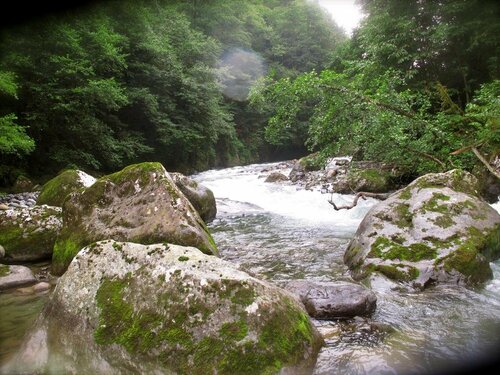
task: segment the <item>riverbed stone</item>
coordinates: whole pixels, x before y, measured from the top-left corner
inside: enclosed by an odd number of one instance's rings
[[[51,272],[55,275],[61,275],[79,250],[92,242],[107,239],[135,242],[145,244],[164,242],[193,246],[208,254],[218,254],[217,248],[205,224],[195,209],[179,189],[161,163],[142,163],[128,166],[121,171],[102,177],[88,188],[74,192],[65,200],[63,208],[63,227],[55,245]]]
[[[27,267],[18,265],[8,265],[0,264],[0,290],[4,290],[18,287],[26,285],[35,283],[36,279],[33,274],[31,270]]]
[[[295,280],[290,282],[286,285],[286,289],[298,295],[305,307],[309,315],[317,319],[346,319],[358,316],[369,316],[375,311],[377,298],[373,292],[360,285],[352,283],[344,283],[324,282],[304,280]]]
[[[78,253],[64,275],[60,278],[51,298],[19,352],[7,369],[36,373],[57,363],[60,373],[170,373],[199,375],[212,374],[271,374],[312,367],[323,341],[300,302],[290,293],[266,282],[256,279],[229,262],[204,254],[197,249],[170,244],[144,245],[111,241],[101,241],[88,246]]]
[[[206,222],[212,221],[216,216],[217,211],[215,198],[213,192],[209,189],[196,181],[180,173],[169,173],[177,186],[197,211],[202,219]]]
[[[453,283],[470,286],[480,284],[492,278],[492,271],[488,263],[500,258],[500,214],[478,196],[478,180],[469,173],[461,170],[452,170],[447,172],[424,175],[372,208],[362,221],[344,256],[344,260],[350,269],[354,279],[359,280],[364,278],[372,272],[377,272],[391,279],[408,283],[419,288],[423,288],[434,283]]]
[[[4,256],[0,258],[4,263],[16,262],[33,261],[46,259],[51,257],[56,238],[62,226],[62,220],[61,207],[39,206],[20,208],[11,208],[7,210],[0,211],[0,244],[4,249]]]
[[[68,195],[73,192],[90,186],[96,181],[95,178],[82,171],[73,169],[69,169],[64,171],[43,185],[37,200],[37,204],[40,205],[44,204],[54,206],[61,206]]]
[[[281,173],[276,171],[272,172],[266,177],[266,178],[264,182],[269,182],[269,183],[273,182],[277,182],[288,181],[288,177]]]

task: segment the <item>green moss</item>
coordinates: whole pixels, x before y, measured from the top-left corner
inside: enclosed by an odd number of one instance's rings
[[[83,187],[79,176],[77,170],[65,170],[57,176],[44,184],[37,199],[37,204],[39,205],[46,204],[52,206],[61,206],[68,195],[73,192]]]
[[[236,341],[240,341],[245,338],[248,332],[248,327],[246,321],[242,319],[236,322],[230,323],[224,323],[219,331],[221,338],[226,341],[229,340]]]
[[[118,242],[113,242],[112,246],[115,250],[120,251],[124,250],[123,249],[123,244]]]
[[[456,223],[455,222],[451,217],[450,215],[442,215],[433,220],[433,222],[434,224],[442,228],[447,228],[454,225]]]
[[[422,210],[423,212],[430,211],[445,214],[449,212],[449,205],[439,204],[439,201],[449,201],[450,197],[441,193],[437,192],[433,192],[432,197],[426,202],[422,205]]]
[[[188,261],[189,259],[189,257],[185,256],[180,256],[178,259],[178,261],[185,262],[183,261]]]
[[[121,184],[125,182],[131,182],[133,185],[137,179],[139,184],[142,185],[149,181],[153,173],[157,173],[158,174],[162,173],[164,169],[161,163],[155,162],[145,162],[143,163],[133,164],[126,167],[120,171],[101,177],[116,184]]]
[[[299,159],[299,162],[306,171],[313,171],[322,169],[325,165],[325,161],[322,159],[318,153],[314,153]]]
[[[412,195],[411,190],[411,188],[406,188],[402,190],[399,196],[400,199],[407,200],[411,199]]]
[[[10,272],[10,268],[9,266],[0,264],[0,277],[7,276]]]
[[[371,273],[373,271],[379,272],[384,275],[390,279],[397,281],[409,282],[415,279],[419,276],[419,270],[415,267],[402,264],[382,265],[374,265],[372,264],[367,267]]]
[[[74,232],[66,236],[61,236],[56,240],[53,251],[51,271],[54,275],[61,275],[65,272],[72,260],[82,248],[90,241],[86,241],[75,232]]]
[[[415,262],[425,259],[434,259],[437,255],[436,249],[431,248],[425,244],[419,243],[412,244],[408,246],[404,246],[385,237],[378,237],[376,241],[372,244],[371,249],[368,255],[369,258],[378,258],[386,260],[392,260],[396,259]]]
[[[351,169],[348,174],[347,178],[350,185],[354,185],[360,180],[365,180],[367,184],[363,188],[363,190],[374,192],[385,192],[388,188],[389,178],[389,174],[383,171],[375,169],[363,169],[361,170]]]
[[[395,224],[400,228],[408,228],[413,226],[413,216],[411,212],[409,210],[409,205],[407,204],[398,204],[395,208],[395,210],[398,216],[398,220],[395,220]]]

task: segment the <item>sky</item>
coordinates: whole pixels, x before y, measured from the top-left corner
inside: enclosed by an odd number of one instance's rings
[[[340,26],[346,31],[348,35],[352,35],[352,30],[357,26],[362,18],[361,9],[358,5],[355,5],[355,0],[317,0],[317,2],[331,14],[336,23]]]

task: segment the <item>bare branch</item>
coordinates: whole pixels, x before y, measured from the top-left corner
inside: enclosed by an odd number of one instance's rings
[[[494,169],[491,165],[483,156],[476,147],[471,147],[472,150],[475,155],[485,166],[491,173],[499,179],[500,179],[500,175],[499,171]]]
[[[338,211],[344,209],[351,209],[357,205],[359,198],[366,200],[366,197],[377,198],[375,199],[383,200],[387,199],[390,195],[390,193],[378,193],[362,192],[358,192],[355,196],[354,200],[353,201],[350,205],[340,206],[340,207],[336,205],[333,201],[333,194],[332,192],[332,196],[328,201],[328,203],[332,205],[334,209],[334,210]]]

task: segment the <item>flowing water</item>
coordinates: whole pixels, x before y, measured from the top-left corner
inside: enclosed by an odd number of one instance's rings
[[[483,354],[491,355],[499,342],[500,334],[500,261],[492,264],[495,278],[482,289],[477,291],[451,286],[439,286],[418,293],[406,288],[380,282],[370,285],[378,297],[377,310],[370,320],[356,319],[344,321],[314,321],[318,328],[325,336],[326,345],[320,353],[314,374],[418,374],[472,363],[480,359]],[[370,199],[361,202],[351,210],[334,211],[326,201],[331,197],[316,191],[306,191],[288,183],[266,183],[263,178],[273,169],[284,166],[276,163],[207,171],[192,177],[212,190],[217,198],[217,217],[209,226],[223,258],[240,265],[249,272],[280,285],[294,279],[306,279],[326,281],[350,281],[347,269],[342,260],[347,245],[365,214],[378,201]],[[35,296],[24,296],[13,293],[0,293],[0,365],[17,349],[22,337],[48,298],[47,294]],[[333,199],[340,204],[350,202],[354,197],[334,194]],[[290,170],[280,169],[286,175]]]
[[[378,296],[377,309],[371,321],[315,322],[326,338],[326,344],[319,356],[315,374],[397,374],[435,372],[474,363],[493,354],[500,337],[500,260],[492,264],[494,279],[483,289],[476,291],[454,286],[438,286],[419,293],[407,288],[395,288],[394,284],[379,282],[370,286]],[[300,189],[290,183],[266,183],[263,178],[279,164],[256,165],[204,172],[192,177],[213,191],[216,197],[218,212],[216,220],[209,226],[224,259],[240,264],[246,270],[281,286],[291,279],[309,279],[325,281],[348,281],[349,275],[342,259],[347,245],[365,214],[378,201],[371,199],[361,202],[351,210],[334,211],[327,201],[331,195]],[[334,194],[333,199],[340,204],[350,202],[353,197]],[[282,170],[286,176],[290,169]]]

